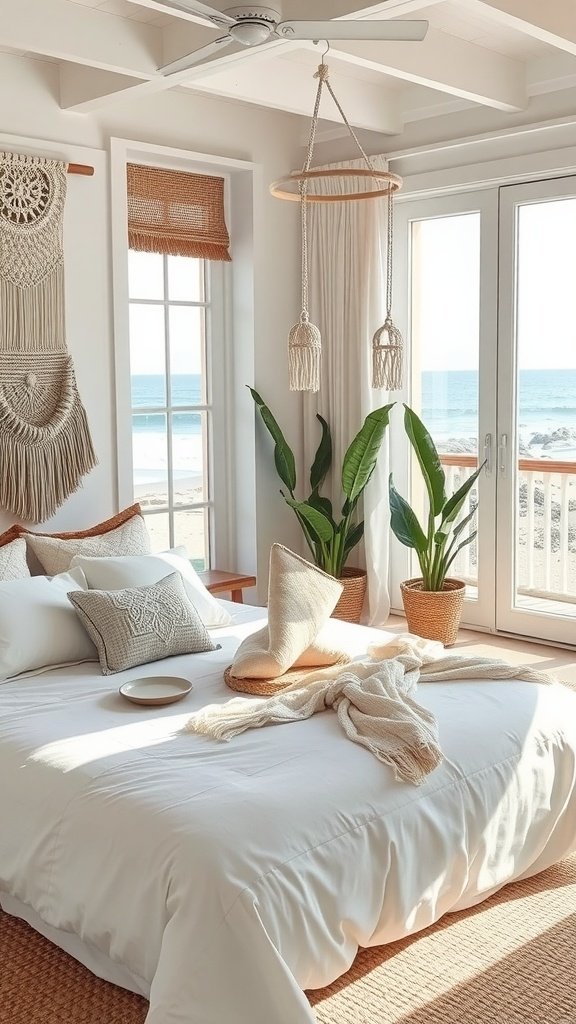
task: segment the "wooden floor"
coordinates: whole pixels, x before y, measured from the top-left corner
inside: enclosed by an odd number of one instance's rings
[[[499,657],[514,664],[528,665],[550,673],[556,678],[576,683],[576,652],[542,644],[465,629],[460,629],[458,641],[450,650],[456,653],[460,652],[488,657]],[[405,632],[407,628],[405,620],[392,615],[385,629],[395,632]]]

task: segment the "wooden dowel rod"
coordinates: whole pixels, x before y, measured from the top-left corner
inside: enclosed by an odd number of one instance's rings
[[[88,176],[92,176],[94,173],[94,167],[89,165],[78,164],[74,163],[70,163],[68,166],[68,174],[76,174]]]

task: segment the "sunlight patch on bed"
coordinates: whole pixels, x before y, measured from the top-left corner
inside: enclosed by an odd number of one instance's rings
[[[29,760],[66,772],[79,768],[86,764],[129,751],[143,750],[164,743],[182,729],[190,714],[186,714],[143,721],[90,733],[86,733],[63,738],[40,747],[30,755]]]

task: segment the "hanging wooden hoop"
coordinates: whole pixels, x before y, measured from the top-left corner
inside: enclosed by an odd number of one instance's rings
[[[331,178],[364,180],[369,177],[375,181],[386,183],[383,187],[358,192],[338,194],[337,195],[313,192],[306,190],[306,203],[339,202],[381,198],[397,191],[402,187],[403,181],[401,177],[390,172],[373,169],[351,168],[319,169],[295,171],[270,185],[270,192],[275,198],[301,202],[301,190],[297,187],[314,179]],[[286,185],[294,185],[299,191],[291,192],[286,189]]]
[[[292,171],[285,177],[269,185],[272,196],[282,199],[300,202],[301,220],[301,270],[302,302],[300,320],[290,329],[288,346],[289,366],[289,385],[291,390],[316,392],[320,389],[321,335],[317,326],[310,322],[308,310],[308,236],[307,219],[309,203],[350,202],[387,197],[390,212],[393,193],[402,187],[402,178],[389,172],[376,169],[363,147],[348,119],[329,81],[329,69],[323,60],[314,76],[318,82],[305,161],[301,171]],[[366,165],[366,169],[342,168],[311,168],[322,91],[324,86],[332,98]],[[334,178],[346,181],[353,179],[362,186],[368,177],[378,187],[368,188],[361,187],[359,191],[339,194],[330,194],[308,190],[311,180]]]

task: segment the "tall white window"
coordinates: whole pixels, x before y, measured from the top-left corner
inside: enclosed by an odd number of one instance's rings
[[[215,408],[212,399],[211,372],[214,343],[213,326],[220,318],[212,315],[214,302],[221,303],[222,297],[211,285],[213,264],[205,260],[129,250],[130,357],[134,498],[141,503],[154,551],[184,544],[195,567],[203,569],[210,567],[214,536],[215,485],[213,471],[215,422],[221,411]]]

